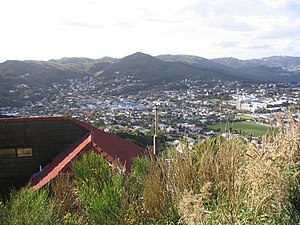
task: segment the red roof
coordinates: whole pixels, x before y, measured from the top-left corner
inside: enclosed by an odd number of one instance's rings
[[[104,131],[91,126],[78,120],[70,119],[75,123],[81,127],[91,132],[93,146],[95,150],[102,153],[105,158],[111,163],[116,160],[119,160],[122,164],[126,166],[127,171],[131,170],[132,162],[132,158],[141,155],[142,148],[130,142],[108,133],[104,132]]]
[[[45,185],[47,183],[54,178],[62,171],[68,167],[72,159],[73,160],[77,156],[85,149],[92,146],[90,146],[91,139],[91,135],[87,135],[89,136],[85,137],[77,143],[72,148],[68,149],[60,154],[48,165],[39,173],[35,175],[31,178],[30,183],[31,188],[35,190],[39,189]]]
[[[4,122],[35,121],[67,120],[73,123],[87,131],[87,134],[82,137],[75,143],[69,148],[65,150],[61,153],[48,165],[41,171],[33,176],[30,180],[30,186],[34,189],[38,189],[44,186],[48,182],[57,176],[61,172],[67,169],[69,165],[71,160],[77,157],[81,154],[88,151],[95,151],[99,153],[110,163],[112,163],[117,160],[124,165],[127,171],[131,170],[132,163],[132,159],[135,157],[141,156],[143,151],[142,148],[132,143],[122,139],[118,137],[105,132],[90,125],[73,118],[63,117],[34,117],[32,118],[10,118],[0,119],[0,122]]]

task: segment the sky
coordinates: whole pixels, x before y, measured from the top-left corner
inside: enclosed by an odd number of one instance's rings
[[[75,57],[100,58],[106,56],[117,58],[121,58],[136,52],[142,52],[154,56],[162,54],[180,54],[195,55],[207,58],[232,57],[243,59],[259,58],[277,55],[300,56],[300,0],[1,0],[0,9],[0,63],[9,60],[43,60],[58,59],[64,57]]]

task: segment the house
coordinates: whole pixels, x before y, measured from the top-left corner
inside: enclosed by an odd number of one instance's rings
[[[35,118],[10,118],[0,119],[0,194],[7,193],[12,187],[19,188],[27,184],[33,189],[39,189],[58,175],[59,173],[67,171],[72,160],[78,158],[84,153],[94,151],[100,154],[111,164],[115,162],[121,163],[127,171],[131,171],[132,159],[143,154],[143,149],[136,145],[91,126],[74,118],[64,117],[37,117]]]

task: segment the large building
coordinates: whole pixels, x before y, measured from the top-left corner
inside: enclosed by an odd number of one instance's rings
[[[86,152],[94,151],[100,154],[111,164],[115,162],[121,163],[127,171],[130,171],[132,164],[132,159],[143,154],[143,149],[133,143],[126,141],[80,121],[72,118],[64,117],[42,117],[38,118],[0,119],[0,193],[5,194],[13,187],[18,188],[27,184],[34,189],[38,189],[42,187],[60,173],[68,170],[71,161]]]
[[[272,99],[268,98],[256,98],[256,97],[252,95],[248,96],[244,95],[236,95],[232,97],[236,100],[236,109],[238,110],[245,111],[249,111],[253,113],[257,113],[265,111],[270,112],[274,112],[281,111],[287,107],[288,105],[288,100],[285,99],[277,100]]]

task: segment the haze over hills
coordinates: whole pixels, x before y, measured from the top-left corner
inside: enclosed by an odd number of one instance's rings
[[[115,78],[125,76],[131,76],[139,80],[146,82],[150,85],[155,84],[162,84],[168,82],[177,82],[181,80],[187,79],[191,79],[204,81],[208,82],[213,79],[226,80],[234,80],[236,77],[232,74],[225,74],[213,69],[209,69],[204,67],[198,67],[179,61],[172,61],[162,60],[158,57],[153,57],[149,55],[142,53],[137,53],[123,58],[106,68],[103,73],[103,76],[107,79]]]
[[[173,83],[177,83],[186,79],[192,80],[196,82],[205,83],[215,80],[228,81],[255,82],[255,83],[272,82],[300,82],[300,57],[276,56],[261,59],[241,60],[233,58],[220,58],[211,60],[196,56],[184,55],[160,55],[155,57],[142,53],[138,52],[120,59],[105,57],[100,59],[78,58],[64,58],[56,60],[42,61],[7,61],[0,64],[0,103],[7,102],[11,99],[19,95],[41,95],[36,93],[39,88],[39,93],[45,87],[51,86],[55,83],[64,84],[68,85],[70,79],[78,79],[82,80],[89,78],[95,82],[98,86],[102,83],[111,83],[117,80],[124,82],[129,82],[128,77],[136,82],[135,88],[148,88],[154,85],[158,86]],[[26,93],[18,92],[19,86],[25,86],[29,87]]]
[[[235,68],[246,67],[264,66],[269,67],[279,67],[286,70],[291,71],[300,71],[300,57],[282,56],[270,56],[272,57],[267,57],[259,59],[241,60],[234,58],[221,58],[213,59],[213,61],[220,63],[224,65],[230,66]]]
[[[169,61],[176,62],[182,62],[200,68],[204,68],[211,71],[216,71],[224,75],[225,78],[227,73],[228,74],[235,76],[237,80],[241,81],[256,82],[297,82],[300,80],[299,73],[300,57],[272,57],[260,59],[246,60],[241,60],[234,58],[219,58],[210,60],[203,58],[195,56],[183,55],[159,55],[158,58]],[[289,65],[289,67],[285,67],[282,65]],[[293,61],[289,63],[289,61]]]
[[[142,90],[153,88],[165,88],[165,84],[170,88],[185,88],[184,81],[188,80],[192,81],[195,85],[200,85],[212,83],[219,81],[234,81],[252,83],[257,83],[300,82],[300,57],[291,57],[275,56],[261,59],[241,60],[233,58],[228,58],[208,59],[196,56],[186,55],[160,55],[155,57],[139,52],[133,54],[120,59],[106,57],[98,59],[80,58],[64,58],[56,60],[42,61],[21,61],[11,60],[0,64],[0,105],[24,105],[29,99],[34,102],[43,99],[45,95],[45,90],[50,88],[57,84],[63,85],[69,88],[71,83],[77,80],[86,85],[86,87],[93,86],[94,90],[104,90],[109,91],[113,87],[120,87],[117,92],[111,93],[116,95],[127,93],[132,93]],[[49,97],[56,93],[48,93]]]

